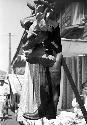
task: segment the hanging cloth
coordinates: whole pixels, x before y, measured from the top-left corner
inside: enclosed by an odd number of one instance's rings
[[[82,23],[81,20],[83,17],[84,19],[84,11],[83,7],[80,2],[76,2],[74,3],[73,4],[73,9],[72,13],[73,11],[73,16],[72,25],[76,25]]]
[[[30,65],[27,61],[26,63],[25,71],[24,78],[24,83],[22,87],[21,95],[19,107],[18,112],[18,122],[21,118],[22,121],[23,115],[23,114],[27,112],[32,113],[37,110],[37,106],[35,97],[33,97],[33,92],[34,94],[33,90],[34,92],[33,85],[33,80],[30,73]]]

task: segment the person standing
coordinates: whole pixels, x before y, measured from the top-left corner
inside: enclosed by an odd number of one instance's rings
[[[1,79],[0,82],[0,120],[2,120],[4,115],[4,109],[6,105],[6,108],[6,114],[8,114],[8,112],[6,104],[7,102],[8,97],[7,99],[8,94],[10,94],[10,91],[8,83],[6,83],[4,79]]]

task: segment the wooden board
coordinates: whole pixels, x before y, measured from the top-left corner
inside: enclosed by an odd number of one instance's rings
[[[63,39],[63,37],[61,42],[62,44],[62,53],[64,57],[76,56],[80,56],[87,55],[87,40],[75,39]]]

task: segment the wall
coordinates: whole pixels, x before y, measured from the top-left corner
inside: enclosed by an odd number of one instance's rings
[[[87,69],[86,67],[87,63],[87,58],[86,54],[85,56],[78,56],[74,54],[74,56],[72,55],[68,57],[68,55],[65,59],[68,67],[75,83],[80,94],[82,94],[82,84],[86,81]],[[64,32],[65,28],[65,27],[69,26],[83,23],[81,19],[82,18],[84,18],[83,10],[77,2],[77,7],[75,3],[72,3],[74,4],[70,4],[62,13],[61,11],[59,21],[60,23],[61,33]],[[63,91],[61,87],[62,94],[61,92],[62,98],[61,96],[62,102],[62,107],[63,109],[67,109],[72,108],[72,101],[75,96],[73,92],[70,84],[67,78],[65,73],[64,72],[63,70],[62,72],[63,79],[62,77]],[[82,30],[75,30],[69,34],[68,35],[69,31],[68,29],[68,32],[65,33],[68,34],[66,38],[71,39],[78,39],[80,38],[87,39],[87,28],[86,24],[84,29]],[[75,50],[74,46],[71,45],[73,45],[73,41],[72,40],[70,44],[69,45],[69,49],[66,45],[67,52],[69,53],[69,50],[73,51]],[[80,47],[78,46],[79,42],[78,43],[76,42],[77,47],[78,49],[76,50],[80,51],[82,49],[81,45]],[[85,49],[83,49],[83,53],[87,53],[87,51],[84,52]],[[78,10],[77,13],[73,13],[77,11],[74,10]],[[86,12],[85,13],[86,15]],[[83,44],[82,45],[83,47]]]

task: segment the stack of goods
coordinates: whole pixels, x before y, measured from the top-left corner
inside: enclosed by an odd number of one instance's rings
[[[22,47],[26,57],[26,61],[31,64],[39,64],[43,66],[45,70],[46,67],[46,72],[47,82],[49,89],[46,91],[50,91],[46,93],[44,88],[40,86],[40,92],[41,104],[35,112],[30,114],[29,112],[24,114],[23,115],[24,118],[32,120],[36,120],[46,116],[48,119],[56,118],[56,113],[55,109],[54,104],[51,92],[52,92],[52,86],[50,73],[49,68],[50,67],[54,69],[59,68],[58,71],[58,75],[60,75],[60,60],[61,60],[59,55],[58,57],[58,52],[60,56],[62,49],[61,41],[59,23],[58,25],[57,18],[58,18],[55,13],[55,2],[51,0],[50,1],[46,0],[29,0],[29,4],[28,2],[27,5],[31,10],[32,14],[28,17],[25,18],[20,21],[21,25],[24,29],[24,33],[22,39]],[[54,87],[54,89],[56,88],[56,91],[59,87]],[[58,83],[60,81],[60,77],[59,79]],[[57,95],[55,91],[54,95],[55,94]],[[47,101],[46,99],[47,97]]]
[[[41,64],[45,67],[49,67],[53,66],[54,62],[56,61],[55,58],[56,54],[61,52],[62,50],[60,34],[60,29],[58,24],[56,15],[54,10],[55,8],[55,3],[51,1],[49,2],[46,0],[36,0],[32,1],[29,1],[29,3],[27,3],[27,6],[31,9],[32,13],[33,14],[29,17],[25,18],[20,21],[21,22],[21,26],[25,29],[25,34],[23,40],[23,47],[22,47],[24,51],[26,56],[26,60],[31,64]]]

